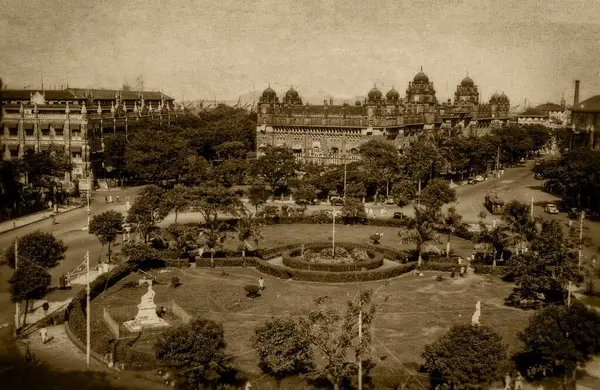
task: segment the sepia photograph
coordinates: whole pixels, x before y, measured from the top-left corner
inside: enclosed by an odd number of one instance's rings
[[[600,390],[600,17],[598,0],[96,0],[0,0],[0,390],[157,390],[161,389],[284,390]]]

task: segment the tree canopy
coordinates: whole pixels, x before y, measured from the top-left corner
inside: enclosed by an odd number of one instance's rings
[[[67,248],[62,241],[56,238],[52,234],[39,231],[35,231],[18,238],[18,245],[19,267],[25,262],[34,263],[44,268],[55,268],[59,263],[65,259],[65,253]],[[15,268],[15,253],[14,249],[15,245],[14,240],[6,250],[5,256],[11,268]]]
[[[433,343],[426,346],[422,356],[425,361],[423,368],[430,373],[433,383],[446,384],[460,388],[464,386],[487,385],[498,379],[502,378],[507,360],[507,349],[502,341],[502,337],[487,326],[477,325],[455,325],[446,333]]]
[[[261,178],[271,186],[272,191],[276,192],[285,189],[290,185],[290,181],[295,177],[298,166],[294,154],[291,149],[281,146],[276,147],[267,147],[264,153],[254,164],[252,168],[253,175],[258,178]]]

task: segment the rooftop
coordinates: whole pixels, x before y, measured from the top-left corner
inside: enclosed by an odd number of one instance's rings
[[[89,92],[95,100],[114,100],[119,93],[123,100],[140,100],[142,93],[145,100],[160,100],[164,96],[164,100],[174,100],[173,98],[163,94],[161,92],[149,91],[137,92],[139,91],[130,91],[95,89],[71,88],[59,90],[44,90],[43,94],[46,100],[86,100]],[[31,95],[37,92],[42,93],[42,91],[37,89],[27,90],[24,89],[20,90],[2,90],[2,100],[29,100]]]
[[[573,112],[574,111],[593,112],[600,112],[600,95],[595,95],[597,96],[592,97],[577,104],[572,107]]]

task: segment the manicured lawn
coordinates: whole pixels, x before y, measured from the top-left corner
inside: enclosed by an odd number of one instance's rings
[[[258,248],[270,248],[297,243],[318,241],[323,242],[329,241],[332,236],[332,225],[328,224],[282,224],[280,225],[269,225],[263,226],[262,231],[264,237],[259,243]],[[335,235],[336,241],[342,242],[359,243],[369,243],[369,236],[376,232],[385,233],[381,241],[381,245],[393,248],[399,250],[407,250],[414,249],[414,245],[400,244],[398,234],[400,228],[357,225],[336,225],[335,230]],[[464,257],[471,254],[473,247],[473,242],[456,237],[451,237],[451,248],[455,253]],[[240,243],[231,239],[226,242],[226,247],[236,251]],[[435,245],[445,251],[447,235],[441,235],[440,238],[441,243]]]
[[[314,308],[313,301],[318,296],[328,296],[330,304],[341,311],[346,300],[354,297],[359,290],[371,288],[377,291],[374,302],[377,306],[373,347],[375,356],[382,359],[373,373],[381,382],[392,376],[400,377],[404,375],[401,363],[414,368],[421,363],[420,355],[426,344],[432,342],[454,324],[469,324],[478,299],[482,306],[481,323],[497,330],[512,349],[518,345],[517,333],[525,327],[531,312],[505,307],[502,300],[509,294],[512,286],[497,279],[475,275],[452,279],[446,274],[440,283],[434,279],[440,272],[425,272],[424,277],[416,277],[411,273],[386,281],[369,282],[358,284],[324,284],[283,280],[261,274],[253,268],[221,268],[213,269],[188,268],[153,272],[162,283],[155,286],[155,302],[159,305],[174,301],[192,315],[212,319],[223,324],[229,352],[237,357],[235,366],[258,377],[262,375],[257,365],[257,355],[251,351],[250,341],[255,327],[274,316],[299,316],[303,310]],[[141,296],[146,292],[146,288],[122,289],[123,282],[138,279],[138,275],[131,275],[92,302],[94,325],[93,341],[111,336],[102,322],[102,307],[121,308],[128,306],[133,318]],[[264,276],[266,289],[260,298],[253,299],[246,298],[243,286],[256,283],[259,276]],[[286,243],[296,225],[288,228],[275,238],[268,238],[271,245]],[[135,347],[150,352],[154,337],[143,337]],[[256,388],[276,388],[267,376],[252,384]],[[173,276],[178,276],[183,284],[177,288],[169,287],[168,282]],[[283,387],[301,390],[303,381],[293,380]],[[312,227],[316,234],[326,238],[325,230]],[[351,236],[351,226],[347,234]],[[386,388],[380,381],[381,388]]]

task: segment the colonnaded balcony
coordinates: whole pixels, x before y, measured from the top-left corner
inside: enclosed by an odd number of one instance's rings
[[[310,163],[320,165],[337,165],[348,164],[353,162],[360,161],[360,155],[356,154],[349,155],[343,156],[344,155],[328,154],[328,155],[313,153],[296,153],[295,157],[297,162],[306,163]]]

